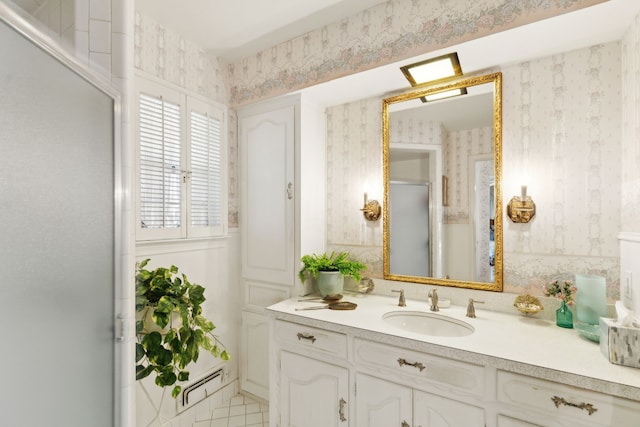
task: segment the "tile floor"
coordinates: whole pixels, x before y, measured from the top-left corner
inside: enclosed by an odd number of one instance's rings
[[[269,427],[269,418],[268,403],[261,401],[255,400],[249,397],[238,394],[229,401],[221,406],[214,409],[210,421],[199,421],[193,427]]]

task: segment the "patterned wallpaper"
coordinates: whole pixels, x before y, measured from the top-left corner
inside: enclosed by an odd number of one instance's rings
[[[624,197],[622,201],[622,224],[621,231],[640,233],[640,130],[640,16],[636,16],[633,24],[622,42],[622,99],[623,105],[622,130],[622,193]]]
[[[529,224],[514,224],[504,218],[504,263],[505,291],[516,293],[525,291],[540,295],[540,286],[553,278],[572,278],[575,273],[599,274],[608,278],[608,297],[617,298],[619,278],[619,254],[617,235],[621,228],[621,174],[619,166],[621,155],[621,43],[609,43],[523,63],[502,67],[503,81],[503,196],[505,204],[513,195],[519,195],[524,173],[529,176],[528,189],[538,208],[536,218]],[[382,238],[379,232],[362,239],[364,230],[356,205],[361,198],[343,193],[344,183],[381,182],[381,169],[361,169],[360,163],[380,160],[380,99],[375,98],[329,108],[330,123],[340,123],[340,133],[333,126],[328,136],[328,157],[343,159],[338,168],[335,164],[329,167],[329,249],[347,248],[373,266],[372,275],[380,274]],[[469,197],[462,191],[454,190],[450,200]],[[369,118],[365,123],[355,112],[366,112]],[[453,135],[453,147],[461,136]],[[450,153],[449,158],[456,158],[456,153]],[[488,146],[478,151],[487,152]]]
[[[381,127],[382,101],[376,97],[329,108],[326,112],[327,126],[327,235],[328,249],[346,250],[369,266],[368,274],[375,277],[382,277],[382,221],[371,222],[365,221],[358,211],[362,206],[365,186],[370,199],[382,200],[382,136]]]
[[[443,143],[445,130],[440,124],[429,120],[419,120],[412,117],[404,117],[401,113],[390,113],[389,138],[390,143],[406,143],[427,144],[440,145]]]
[[[519,192],[523,174],[529,174],[529,191],[538,206],[538,217],[528,226],[505,223],[505,291],[537,293],[539,285],[551,278],[583,271],[608,276],[610,298],[618,291],[618,247],[616,237],[621,228],[621,188],[640,194],[640,174],[636,169],[638,153],[634,125],[626,125],[626,144],[621,148],[620,44],[613,43],[502,68],[504,91],[504,202]],[[402,58],[531,21],[586,6],[600,1],[518,1],[481,0],[466,10],[451,10],[451,2],[425,2],[418,0],[391,0],[340,22],[322,28],[230,65],[228,77],[221,70],[220,60],[145,17],[136,13],[135,67],[229,105],[237,105],[283,93]],[[376,97],[327,109],[328,171],[328,249],[346,248],[368,264],[373,277],[381,274],[382,223],[363,223],[357,215],[365,185],[371,197],[382,198],[380,102]],[[237,225],[236,190],[237,147],[233,114],[230,121],[230,226]],[[624,62],[627,85],[637,85],[638,54],[628,53]],[[637,196],[624,203],[628,228],[640,230],[637,218]],[[637,24],[622,44],[626,51],[637,53],[640,35]],[[625,103],[635,106],[637,101],[637,90],[625,90]],[[625,148],[624,181],[618,166]],[[625,120],[635,119],[635,110],[628,109]]]
[[[286,93],[333,79],[404,59],[525,24],[600,3],[605,0],[478,0],[471,2],[443,0],[389,0],[345,19],[311,31],[299,37],[277,45],[229,65],[229,75],[231,83],[231,105],[236,106]]]
[[[443,157],[444,167],[444,175],[448,177],[449,197],[449,205],[445,210],[445,223],[469,223],[469,190],[469,160],[471,156],[487,154],[493,154],[493,128],[485,127],[447,133],[445,141]]]

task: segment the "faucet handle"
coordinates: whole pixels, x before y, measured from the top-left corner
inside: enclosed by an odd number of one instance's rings
[[[400,289],[402,290],[392,290],[392,292],[396,292],[400,293],[398,304],[398,306],[402,307],[406,307],[405,293],[404,289]]]
[[[484,301],[479,301],[472,299],[474,298],[469,298],[468,303],[466,315],[466,317],[475,318],[476,318],[474,303],[484,304]]]

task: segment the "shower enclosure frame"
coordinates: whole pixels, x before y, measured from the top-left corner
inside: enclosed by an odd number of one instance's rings
[[[123,302],[134,300],[133,286],[127,286],[133,276],[132,264],[135,260],[131,255],[131,238],[128,202],[131,192],[128,187],[127,170],[125,163],[126,154],[122,139],[122,99],[118,90],[107,80],[75,59],[55,41],[37,28],[41,25],[32,17],[16,7],[0,1],[0,20],[91,85],[110,98],[113,103],[113,121],[112,125],[113,143],[113,229],[114,301],[113,326],[114,372],[113,385],[114,427],[126,427],[135,425],[135,404],[133,359],[134,347],[133,309]]]

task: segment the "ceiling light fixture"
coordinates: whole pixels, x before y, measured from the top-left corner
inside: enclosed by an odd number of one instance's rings
[[[456,52],[452,53],[400,67],[401,71],[413,87],[428,83],[432,84],[441,82],[445,80],[463,75],[458,56]],[[466,88],[461,88],[453,90],[435,93],[421,98],[422,102],[427,102],[454,96],[462,95],[467,93]]]

